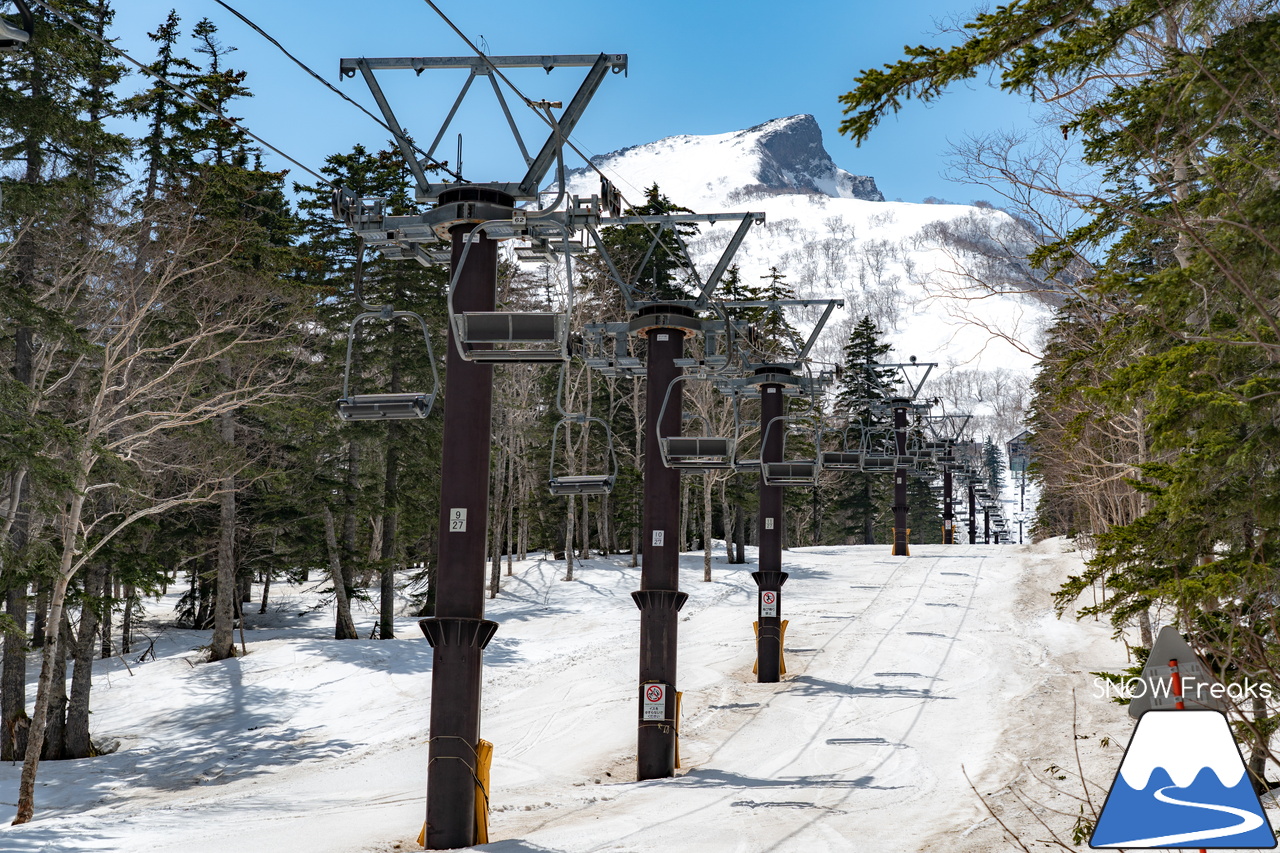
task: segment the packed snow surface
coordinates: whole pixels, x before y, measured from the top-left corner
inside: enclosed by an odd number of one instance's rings
[[[1020,800],[1055,803],[1074,783],[1056,767],[1074,767],[1079,746],[1095,799],[1105,794],[1132,726],[1122,709],[1093,696],[1091,670],[1124,666],[1124,650],[1104,624],[1054,618],[1049,594],[1080,561],[1057,540],[1034,546],[913,546],[911,557],[892,557],[887,546],[801,548],[784,552],[787,674],[779,684],[757,684],[752,676],[755,560],[733,567],[716,551],[711,582],[702,582],[702,554],[684,555],[681,584],[690,595],[680,620],[681,768],[672,780],[634,781],[639,612],[630,598],[640,579],[626,556],[589,560],[565,583],[563,561],[519,560],[487,614],[501,625],[485,656],[483,736],[494,743],[491,845],[493,851],[886,851],[991,851],[1012,849],[986,807],[1031,839],[1046,832]],[[119,740],[119,751],[93,759],[41,764],[35,822],[0,829],[0,849],[13,853],[44,851],[383,853],[411,849],[423,822],[432,652],[410,616],[399,620],[396,640],[332,641],[332,615],[309,587],[280,587],[266,615],[250,609],[246,656],[213,664],[200,662],[208,634],[163,627],[177,592],[154,604],[146,634],[156,640],[157,660],[100,661],[95,679],[93,733],[101,743]],[[0,819],[11,819],[21,766],[0,765]],[[1067,837],[1078,803],[1067,799],[1048,820]],[[366,610],[357,621],[367,636],[375,615]]]

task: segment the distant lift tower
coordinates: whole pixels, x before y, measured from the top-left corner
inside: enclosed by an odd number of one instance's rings
[[[563,146],[606,75],[625,71],[628,58],[622,54],[591,55],[498,56],[341,59],[341,76],[361,75],[382,112],[414,180],[416,200],[436,205],[423,215],[387,216],[381,199],[363,199],[342,190],[335,194],[335,215],[387,257],[415,259],[424,264],[448,263],[450,270],[449,317],[435,615],[419,623],[433,649],[433,660],[425,842],[428,849],[466,848],[478,843],[477,790],[483,650],[499,626],[483,618],[493,364],[564,361],[568,358],[568,312],[508,312],[495,310],[498,242],[516,237],[563,257],[570,273],[571,232],[582,225],[574,204],[558,211],[564,198]],[[456,161],[451,169],[435,160],[435,152],[475,79],[486,78],[492,86],[525,163],[524,177],[509,183],[466,182]],[[427,150],[417,148],[396,118],[374,74],[378,70],[469,70],[466,82]],[[560,103],[524,101],[551,130],[543,145],[530,155],[500,87],[508,69],[588,67],[587,77],[558,118],[551,113]],[[561,196],[546,210],[516,208],[518,202],[538,202],[541,186],[552,166],[556,166]],[[433,184],[427,174],[444,170],[454,181]]]

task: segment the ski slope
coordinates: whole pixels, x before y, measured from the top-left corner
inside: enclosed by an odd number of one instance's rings
[[[1089,670],[1122,665],[1124,650],[1102,623],[1054,619],[1049,594],[1080,562],[1059,540],[1031,546],[916,546],[910,558],[891,557],[886,546],[801,548],[784,552],[787,674],[781,684],[756,685],[753,675],[754,551],[745,566],[728,566],[717,550],[712,583],[703,583],[701,553],[684,555],[682,586],[690,595],[680,622],[681,768],[677,779],[634,782],[638,612],[630,596],[640,579],[625,557],[586,561],[573,582],[562,582],[563,562],[520,561],[488,611],[501,626],[486,654],[483,735],[495,744],[490,851],[521,851],[988,851],[1012,849],[969,783],[1019,832],[1045,837],[1033,810],[1065,800],[1043,781],[1045,765],[1074,766],[1073,744],[1084,745],[1085,776],[1109,786],[1131,726],[1123,710],[1091,695]],[[207,634],[162,627],[175,594],[151,606],[158,661],[103,661],[95,678],[93,728],[97,740],[119,740],[119,751],[96,759],[42,764],[35,822],[10,828],[21,766],[0,765],[0,849],[14,853],[69,851],[370,853],[412,849],[423,820],[431,651],[410,617],[399,620],[396,641],[332,641],[332,615],[306,587],[283,587],[267,615],[250,610],[246,657],[214,664],[198,663]],[[1072,818],[1045,814],[1053,827],[1068,834]],[[370,610],[357,620],[366,635],[375,620]],[[1067,792],[1079,782],[1048,780]]]

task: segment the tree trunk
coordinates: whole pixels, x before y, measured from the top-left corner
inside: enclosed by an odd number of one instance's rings
[[[571,494],[568,498],[568,505],[565,524],[565,547],[564,552],[566,563],[566,572],[563,581],[574,581],[573,570],[574,548],[574,534],[576,509],[575,502],[577,497]]]
[[[398,485],[399,449],[402,432],[401,425],[392,421],[388,426],[386,461],[384,475],[384,513],[381,542],[381,565],[379,592],[379,638],[386,640],[395,639],[395,574],[398,558]],[[392,392],[399,392],[400,382],[398,365],[393,365],[392,376]]]
[[[1154,641],[1154,636],[1151,623],[1149,609],[1143,608],[1138,611],[1138,621],[1140,633],[1140,644],[1149,650],[1153,647]]]
[[[6,594],[5,609],[7,614],[22,630],[4,634],[3,643],[4,652],[3,669],[0,678],[0,761],[18,761],[25,751],[27,729],[29,722],[26,713],[26,662],[27,642],[26,627],[28,619],[27,594],[26,584],[10,581],[11,585]]]
[[[81,611],[78,642],[74,646],[74,665],[70,698],[67,709],[64,758],[86,758],[92,755],[92,747],[89,730],[90,694],[92,685],[94,640],[97,632],[99,608],[109,608],[110,577],[105,565],[99,562],[94,564],[85,578],[85,596]]]
[[[3,665],[0,671],[0,761],[16,761],[24,754],[28,721],[26,714],[26,659],[28,644],[26,630],[28,619],[28,581],[18,570],[18,563],[24,556],[29,535],[30,517],[24,506],[27,486],[25,472],[19,472],[13,477],[14,489],[11,499],[15,504],[9,509],[13,522],[9,532],[9,541],[12,547],[4,577],[5,611],[19,629],[3,635]]]
[[[43,650],[41,671],[37,686],[37,694],[19,786],[17,812],[12,825],[19,825],[30,821],[34,814],[34,795],[37,771],[42,754],[50,707],[51,692],[59,643],[57,632],[47,632]],[[50,605],[50,624],[59,625],[62,619],[62,610],[70,577],[70,566],[74,551],[75,530],[79,527],[79,509],[75,504],[84,500],[78,491],[72,499],[75,524],[64,531],[63,568],[53,587]]]
[[[712,537],[712,515],[714,483],[711,472],[703,472],[703,516],[702,535],[704,555],[704,582],[710,582],[712,578],[712,553],[711,549]]]
[[[100,612],[96,604],[90,607],[96,619],[100,618],[100,628],[101,642],[100,655],[101,659],[110,659],[114,654],[114,646],[112,638],[112,611],[113,607],[112,582],[110,570],[103,566],[101,571],[105,573],[100,582],[101,589],[94,588],[94,584],[99,582],[95,577],[95,573],[92,569],[86,580],[86,595],[101,596],[101,607]],[[77,644],[75,655],[78,662],[80,652]]]
[[[269,569],[263,572],[263,585],[261,602],[259,613],[264,615],[267,611],[270,587],[272,578],[272,571]]]
[[[734,536],[736,553],[732,563],[739,564],[745,564],[746,512],[739,506],[735,512],[734,522],[735,530]]]
[[[1252,782],[1256,793],[1260,796],[1268,791],[1265,775],[1265,768],[1269,753],[1269,738],[1264,735],[1256,735],[1249,762],[1249,769]],[[1255,694],[1252,698],[1252,708],[1254,719],[1254,725],[1258,732],[1266,732],[1268,728],[1268,717],[1266,699]]]
[[[236,485],[234,475],[220,479],[220,521],[217,551],[216,597],[214,609],[214,626],[210,644],[210,663],[234,656],[234,617],[238,589],[234,547],[236,532]],[[218,415],[222,442],[230,448],[235,443],[235,423],[232,411]]]
[[[66,743],[66,720],[68,699],[66,682],[67,652],[73,642],[70,624],[64,605],[60,618],[60,628],[52,677],[45,733],[41,756],[42,760],[59,760],[65,757]]]
[[[330,573],[334,588],[337,610],[334,638],[341,640],[358,638],[351,612],[336,534],[336,525],[331,511],[327,505],[324,509],[324,530],[329,559]]]
[[[359,491],[359,469],[361,458],[360,446],[352,437],[348,443],[348,463],[344,499],[345,503],[342,559],[344,566],[343,573],[345,589],[350,589],[354,584],[357,531],[357,498]]]
[[[132,647],[132,634],[134,610],[136,606],[136,587],[132,584],[126,584],[124,588],[124,598],[125,604],[122,616],[121,633],[121,654],[130,654]]]
[[[33,648],[43,648],[47,635],[47,626],[52,586],[51,582],[47,579],[40,579],[37,583],[37,590],[35,603],[36,607],[33,626],[32,643]]]

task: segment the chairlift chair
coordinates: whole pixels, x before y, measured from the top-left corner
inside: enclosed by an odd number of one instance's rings
[[[573,282],[571,256],[568,245],[569,229],[552,219],[542,224],[558,226],[564,231],[563,246],[566,267],[567,297],[565,310],[557,312],[499,311],[459,312],[454,307],[454,295],[475,235],[482,234],[491,227],[503,226],[510,227],[511,220],[490,220],[479,224],[471,231],[461,254],[448,289],[448,308],[458,354],[465,361],[490,363],[538,363],[563,362],[569,360],[568,333],[573,304]]]
[[[735,403],[735,434],[731,436],[668,436],[658,435],[659,447],[663,463],[668,468],[684,470],[698,470],[731,469],[735,467],[734,457],[737,443],[737,407]],[[683,374],[674,378],[668,386],[660,409],[657,424],[662,423],[672,390],[678,383],[691,377]]]
[[[551,494],[557,496],[582,495],[603,495],[611,493],[618,477],[618,465],[612,432],[605,421],[599,418],[577,414],[568,414],[553,427],[550,467],[549,488]],[[605,474],[556,474],[556,455],[561,429],[575,423],[583,425],[586,430],[593,423],[599,424],[604,430],[607,443],[606,448],[611,467],[610,472]]]
[[[783,452],[784,460],[775,462],[766,462],[762,460],[760,468],[763,482],[765,486],[813,486],[817,484],[821,466],[820,457],[805,459],[785,459],[786,448],[787,425],[799,421],[797,417],[784,415],[770,420],[766,425],[761,441],[762,448],[767,444],[769,431],[777,425],[783,430]]]
[[[834,470],[862,471],[869,447],[869,434],[865,425],[854,424],[846,427],[840,431],[841,439],[841,446],[839,450],[823,451],[820,455],[820,461],[823,468]],[[856,445],[851,444],[850,437],[850,430],[856,430],[858,436]]]
[[[24,0],[14,0],[23,23],[21,27],[14,25],[4,18],[0,18],[0,52],[16,52],[26,47],[34,30],[34,18],[28,6]]]
[[[426,418],[430,413],[439,388],[438,370],[425,320],[417,312],[384,310],[361,313],[353,320],[348,333],[348,341],[344,373],[342,397],[337,401],[338,415],[344,421],[397,420]],[[353,361],[353,349],[360,325],[363,321],[374,318],[389,320],[401,317],[412,318],[420,324],[427,347],[428,358],[431,367],[432,383],[430,390],[426,392],[350,394],[350,377]]]

